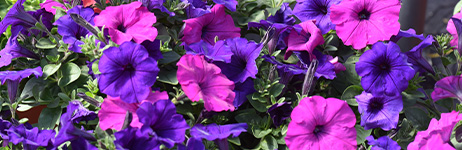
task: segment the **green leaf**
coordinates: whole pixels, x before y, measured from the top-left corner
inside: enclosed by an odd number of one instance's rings
[[[35,46],[38,48],[43,49],[51,49],[57,46],[56,45],[56,44],[52,42],[47,38],[40,38],[37,42]]]
[[[367,130],[365,130],[362,126],[358,125],[355,125],[355,128],[357,132],[357,144],[359,145],[363,144],[366,140],[365,138],[369,136],[370,134],[371,136],[372,130],[373,129]]]
[[[252,129],[252,131],[253,135],[257,138],[262,138],[272,132],[272,129],[268,129],[264,130],[260,128],[256,127]]]
[[[53,129],[58,122],[62,112],[61,109],[61,107],[56,107],[58,108],[44,108],[40,114],[38,121],[38,125],[39,129]]]
[[[413,91],[409,93],[405,92],[402,92],[403,105],[405,108],[408,107],[413,106],[416,102],[418,100],[425,97],[425,94],[421,92],[417,91]]]
[[[423,130],[427,129],[431,119],[426,112],[418,108],[414,107],[409,107],[405,109],[404,108],[404,112],[406,117],[412,124],[417,130]]]
[[[269,135],[267,136],[263,139],[262,138],[261,147],[263,150],[273,150],[278,149],[278,145],[276,140],[273,136]]]
[[[162,54],[163,56],[163,58],[159,60],[159,64],[166,64],[171,63],[180,59],[181,56],[175,52],[174,51],[170,51]]]
[[[70,84],[71,83],[78,79],[81,73],[81,71],[79,67],[75,64],[71,62],[64,64],[59,71],[61,77],[58,82],[58,86],[63,87]]]
[[[33,91],[33,90],[42,91],[45,86],[47,82],[44,80],[40,78],[32,78],[28,80],[24,87],[20,96],[22,98],[26,99],[31,97],[34,96]]]
[[[270,90],[269,93],[271,95],[275,97],[279,96],[282,92],[285,86],[286,85],[278,83],[274,85],[273,85]]]
[[[250,124],[254,124],[261,121],[262,119],[258,114],[257,116],[255,109],[246,109],[238,112],[239,114],[235,116],[235,120],[238,122],[242,123],[244,122]]]
[[[43,71],[43,76],[46,80],[50,75],[52,75],[59,70],[59,69],[61,65],[60,63],[58,64],[46,64],[48,65],[44,66]]]
[[[161,69],[158,76],[160,77],[157,80],[161,82],[173,85],[177,85],[178,83],[177,75],[177,71],[175,70],[173,70]]]
[[[444,57],[440,57],[444,66],[448,66],[449,64],[453,64],[452,63],[448,58]]]
[[[355,96],[359,95],[363,92],[363,88],[361,86],[357,85],[352,85],[348,87],[347,87],[343,93],[341,97],[341,99],[347,101],[348,104],[352,106],[358,106],[358,104],[356,100]]]
[[[267,110],[266,105],[257,100],[255,100],[251,97],[253,96],[249,94],[248,96],[247,94],[247,98],[248,100],[255,109],[260,112],[266,112]]]
[[[238,146],[242,145],[241,144],[239,137],[234,137],[236,138],[228,138],[228,140],[229,142],[234,144]]]

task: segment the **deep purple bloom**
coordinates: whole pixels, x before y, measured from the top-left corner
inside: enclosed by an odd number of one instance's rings
[[[381,96],[389,95],[388,96],[398,95],[407,88],[409,79],[410,80],[415,76],[415,72],[410,63],[408,63],[408,57],[400,52],[400,49],[398,45],[392,42],[390,42],[387,44],[379,42],[372,46],[372,49],[367,51],[361,56],[356,64],[355,68],[358,75],[362,77],[361,84],[365,91],[374,95]]]
[[[335,28],[335,24],[332,23],[330,19],[330,12],[331,14],[330,6],[334,4],[335,5],[339,4],[342,0],[297,0],[297,3],[294,8],[293,12],[302,22],[310,20],[316,20],[316,24],[321,30],[323,35],[324,34]]]
[[[224,74],[231,80],[235,82],[244,82],[247,78],[251,77],[252,78],[256,78],[256,74],[258,73],[258,69],[256,65],[256,60],[258,57],[262,48],[261,45],[254,42],[250,42],[244,38],[235,38],[226,40],[226,44],[230,47],[233,54],[231,57],[231,63],[215,62],[216,65],[221,68],[223,74]]]
[[[8,121],[1,119],[0,120],[0,138],[4,141],[1,143],[3,143],[2,147],[3,147],[7,146],[9,142],[9,138],[7,132],[7,130],[11,128],[12,126],[12,124]]]
[[[233,105],[237,108],[243,104],[243,103],[247,101],[247,95],[254,93],[256,91],[254,87],[254,83],[252,79],[248,79],[241,83],[235,83],[235,87],[233,91],[235,92],[235,98],[233,102]]]
[[[72,117],[69,119],[74,123],[78,123],[81,121],[89,121],[93,120],[97,118],[97,114],[95,112],[91,111],[90,111],[82,105],[83,104],[79,101],[73,100],[75,101],[70,101],[68,106],[69,110],[74,110],[72,113],[73,113]],[[72,112],[68,112],[70,113]]]
[[[195,54],[204,55],[206,59],[210,62],[215,61],[219,61],[228,63],[231,62],[231,57],[233,54],[230,47],[222,40],[216,42],[215,45],[212,45],[202,40],[198,42],[190,45],[185,45],[185,49],[187,54]]]
[[[48,12],[43,9],[38,9],[40,10],[32,11],[27,11],[27,13],[28,13],[32,16],[37,20],[40,20],[40,18],[42,22],[49,31],[51,30],[53,26],[51,22],[54,18],[53,14]],[[36,29],[32,29],[30,30],[34,35],[38,35],[40,32],[40,31]],[[31,34],[31,33],[28,32],[30,31],[24,30],[20,32],[24,34],[30,36]],[[46,33],[42,33],[42,36],[46,36]]]
[[[457,32],[457,45],[456,47],[459,53],[462,53],[462,23],[461,19],[452,17],[451,19],[454,24],[455,28]],[[455,37],[454,39],[456,39]]]
[[[149,87],[153,85],[156,80],[156,77],[159,71],[156,60],[150,57],[149,56],[148,51],[141,45],[131,42],[125,42],[119,47],[112,47],[104,51],[99,63],[99,69],[101,73],[99,80],[99,86],[102,92],[112,97],[121,97],[122,100],[128,103],[140,102],[145,99],[146,99],[150,92]]]
[[[312,53],[316,58],[318,62],[318,67],[317,65],[316,71],[314,75],[316,78],[320,78],[323,77],[327,79],[333,80],[336,76],[335,68],[334,64],[331,63],[327,56],[318,51],[313,51]],[[310,55],[308,52],[304,51],[299,51],[301,52],[296,52],[295,55],[299,58],[301,65],[298,65],[306,71],[303,72],[305,75],[308,68],[311,63],[310,59]]]
[[[29,28],[35,26],[36,23],[38,22],[36,18],[35,18],[24,10],[24,6],[22,4],[27,0],[17,0],[15,4],[14,4],[0,23],[0,33],[4,33],[9,25],[15,26],[16,25],[22,26],[25,28]]]
[[[115,133],[114,134],[114,135],[116,139],[114,142],[115,145],[117,150],[126,150],[130,149],[137,150],[150,150],[159,149],[160,144],[156,140],[152,140],[152,138],[147,134],[143,134],[138,128],[129,126],[128,128],[119,131]]]
[[[306,73],[306,67],[301,67],[300,65],[292,64],[286,64],[281,62],[277,60],[276,59],[274,56],[265,55],[261,57],[265,59],[265,61],[266,61],[271,63],[275,65],[277,69],[280,79],[279,83],[286,85],[290,82],[295,75],[304,74]]]
[[[19,84],[22,79],[27,78],[31,75],[33,74],[37,78],[41,76],[42,76],[42,69],[40,66],[35,68],[22,70],[20,71],[4,71],[0,72],[0,80],[2,85],[6,83],[7,83],[8,94],[10,102],[15,102],[16,97]]]
[[[273,123],[276,127],[278,127],[283,124],[283,121],[288,118],[289,118],[293,109],[290,102],[284,102],[282,103],[277,103],[273,105],[269,108],[268,107],[268,111],[267,111],[272,119]]]
[[[214,123],[213,123],[206,126],[199,124],[195,125],[191,130],[190,133],[192,137],[200,139],[205,139],[210,141],[214,141],[218,145],[219,149],[228,149],[228,143],[227,139],[231,134],[233,138],[239,136],[242,132],[246,132],[248,127],[246,123],[241,123],[222,125],[218,125]]]
[[[74,22],[74,21],[70,16],[69,14],[77,14],[81,16],[87,21],[91,24],[94,25],[94,21],[93,20],[95,16],[93,9],[89,8],[82,8],[82,6],[76,6],[68,11],[68,14],[61,17],[57,20],[54,24],[58,26],[58,33],[63,36],[63,39],[64,43],[69,44],[69,50],[71,50],[78,53],[82,53],[80,45],[84,44],[84,42],[80,40],[82,39],[81,38],[91,34],[88,30]]]
[[[171,16],[175,16],[175,13],[174,12],[170,12],[164,5],[163,7],[163,2],[164,4],[165,0],[137,0],[140,2],[151,11],[154,9],[158,9],[170,15]]]
[[[370,136],[366,137],[368,144],[372,146],[371,150],[400,150],[401,148],[396,141],[393,141],[390,137],[386,136],[383,136],[379,138],[376,140],[374,138],[371,134]]]
[[[205,2],[201,0],[182,0],[183,3],[188,4],[188,6],[189,7],[185,8],[186,15],[187,13],[188,18],[195,18],[211,12],[210,6]]]
[[[414,29],[410,28],[407,30],[400,30],[397,35],[392,36],[390,39],[390,41],[395,42],[393,43],[397,43],[400,39],[404,37],[409,38],[414,37],[412,38],[417,38],[421,40],[423,40],[426,38],[422,35],[424,34],[420,34],[418,35]]]
[[[287,46],[285,41],[284,38],[287,37],[290,31],[296,20],[293,16],[291,8],[290,8],[288,3],[283,3],[281,6],[280,10],[277,11],[274,15],[270,16],[269,16],[267,20],[261,20],[259,23],[255,22],[249,22],[248,25],[249,29],[251,27],[262,28],[265,30],[269,29],[271,27],[275,29],[274,34],[270,40],[268,42],[268,48],[271,54],[275,49],[283,49]]]
[[[34,150],[41,146],[44,147],[53,148],[52,143],[54,142],[55,136],[55,131],[53,130],[40,130],[36,127],[32,128],[27,127],[23,124],[21,124],[17,126],[13,126],[7,130],[7,131],[9,138],[9,142],[11,142],[16,145],[16,144],[23,143],[23,148],[26,150]]]
[[[462,76],[448,76],[436,82],[435,87],[434,85],[434,90],[431,95],[432,99],[435,101],[446,98],[456,98],[460,101],[462,101]]]
[[[386,96],[380,95],[376,96],[372,94],[364,92],[360,95],[356,96],[355,97],[358,103],[358,109],[361,114],[361,126],[363,126],[365,130],[376,128],[381,128],[387,131],[391,129],[396,128],[399,120],[399,113],[403,108],[403,104],[402,99],[400,95],[394,96]]]
[[[8,40],[6,44],[5,48],[0,51],[0,67],[6,66],[10,64],[11,64],[12,59],[14,59],[20,57],[26,57],[35,59],[39,59],[38,55],[20,45],[17,39],[18,34],[23,30],[23,26],[15,26],[15,27],[11,29],[12,36]]]
[[[236,11],[236,5],[239,3],[235,0],[213,0],[213,2],[215,2],[217,4],[221,4],[225,6],[227,8],[232,11]]]
[[[152,59],[158,60],[163,58],[163,56],[160,50],[161,41],[156,39],[152,42],[147,40],[140,44],[143,45],[145,47],[149,54],[149,57],[154,58]]]
[[[160,100],[153,104],[145,102],[141,104],[136,112],[138,116],[139,120],[143,125],[141,128],[141,132],[146,135],[153,136],[155,140],[159,143],[164,145],[169,148],[171,148],[177,143],[182,143],[185,138],[185,132],[189,127],[182,115],[176,113],[176,109],[174,104],[169,100]]]
[[[205,150],[205,147],[200,138],[190,137],[187,142],[186,146],[180,145],[178,146],[178,150]]]

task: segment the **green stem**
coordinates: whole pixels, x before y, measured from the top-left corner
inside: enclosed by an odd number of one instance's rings
[[[418,104],[425,107],[426,108],[431,111],[435,114],[437,119],[439,119],[441,114],[435,107],[431,106],[428,104],[418,100],[416,101],[417,103]]]

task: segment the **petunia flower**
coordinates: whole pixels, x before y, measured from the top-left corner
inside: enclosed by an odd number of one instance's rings
[[[394,35],[398,34],[400,27],[400,23],[398,22],[401,5],[400,1],[396,0],[343,0],[340,4],[330,6],[331,13],[330,18],[335,27],[337,34],[345,45],[352,45],[354,49],[361,49],[370,44],[373,44],[379,41],[389,40]]]
[[[162,53],[160,49],[161,41],[157,39],[151,42],[152,41],[145,41],[142,43],[140,44],[143,45],[145,47],[148,52],[150,57],[156,60],[162,59],[163,57]]]
[[[4,120],[0,118],[0,137],[3,141],[2,143],[2,147],[6,147],[8,145],[9,141],[9,139],[7,131],[9,129],[13,126],[12,125],[9,121]]]
[[[288,59],[293,52],[294,51],[305,51],[309,53],[310,59],[311,60],[315,58],[317,58],[312,54],[315,47],[324,43],[324,40],[320,30],[315,25],[313,20],[309,20],[301,23],[298,25],[296,25],[296,27],[300,27],[302,29],[299,33],[296,29],[292,29],[288,37],[288,47],[284,56],[284,59]]]
[[[68,107],[69,110],[73,110],[75,111],[71,112],[68,113],[72,113],[72,118],[71,116],[70,121],[74,123],[78,123],[81,121],[85,121],[87,122],[96,119],[97,117],[96,113],[92,111],[90,111],[82,105],[83,104],[79,101],[73,100],[75,101],[70,101]]]
[[[127,128],[122,130],[115,133],[114,134],[114,135],[116,139],[114,142],[114,144],[117,150],[122,150],[131,149],[136,150],[150,150],[159,149],[160,144],[156,140],[152,140],[152,138],[147,134],[143,134],[139,128],[135,127],[130,127],[130,126]]]
[[[213,0],[214,3],[223,5],[227,8],[232,11],[236,11],[236,5],[239,3],[235,0]]]
[[[272,119],[273,123],[276,127],[278,127],[284,123],[283,121],[288,118],[289,118],[292,111],[293,110],[290,102],[284,102],[282,103],[277,103],[271,106],[267,111]]]
[[[82,53],[80,45],[84,44],[84,42],[80,40],[82,37],[86,37],[86,35],[91,35],[91,33],[85,28],[81,26],[74,22],[74,21],[69,14],[77,14],[84,18],[87,21],[92,24],[94,24],[93,20],[95,16],[93,9],[89,8],[82,8],[82,6],[76,6],[68,11],[68,14],[61,17],[57,20],[54,24],[58,26],[58,33],[63,36],[63,39],[64,43],[69,44],[69,50],[71,50],[78,53]]]
[[[12,31],[12,36],[8,40],[4,48],[0,52],[0,67],[6,66],[10,64],[11,64],[12,60],[13,59],[21,57],[26,57],[35,59],[39,59],[39,56],[33,52],[27,49],[20,45],[17,39],[19,32],[24,28],[20,26],[16,26],[15,28],[12,28],[11,33]]]
[[[144,6],[148,8],[148,10],[152,11],[154,9],[158,9],[170,15],[171,16],[175,16],[175,13],[174,12],[170,12],[164,5],[163,7],[163,2],[164,4],[166,0],[137,0],[143,4],[143,6]]]
[[[200,56],[187,54],[181,57],[177,64],[178,68],[177,75],[178,80],[186,96],[193,101],[198,101],[202,99],[204,102],[205,109],[208,111],[215,111],[217,112],[222,111],[229,110],[233,111],[235,109],[233,103],[235,97],[235,93],[231,90],[234,90],[234,82],[230,81],[226,76],[221,73],[221,69],[215,65],[207,62],[203,56]]]
[[[27,11],[27,13],[34,17],[37,20],[41,20],[43,24],[47,30],[51,31],[52,27],[53,27],[52,22],[54,18],[53,14],[48,12],[43,9],[38,9],[40,10],[31,11]],[[36,29],[28,29],[30,30],[25,29],[20,32],[25,35],[30,36],[33,34],[35,35],[39,35],[40,31]],[[42,33],[42,36],[46,36],[46,32]],[[16,28],[16,26],[12,26],[12,28]]]
[[[161,100],[154,103],[154,104],[147,102],[141,104],[136,112],[139,118],[139,121],[144,124],[141,128],[141,132],[150,136],[159,143],[164,145],[169,148],[173,148],[174,144],[182,143],[185,138],[185,132],[189,127],[182,115],[176,113],[176,109],[174,104],[169,100]]]
[[[338,73],[346,70],[346,68],[342,63],[338,62],[338,57],[333,58],[332,56],[328,55],[327,58],[328,59],[330,63],[334,65],[334,69],[335,73]]]
[[[397,43],[400,39],[404,37],[409,38],[414,37],[412,38],[417,38],[421,40],[423,40],[426,38],[422,35],[424,34],[417,34],[415,30],[411,28],[407,29],[409,30],[400,30],[397,35],[392,36],[390,40],[391,41],[395,43]]]
[[[40,4],[40,7],[44,9],[48,12],[51,12],[54,16],[56,13],[56,9],[52,7],[58,7],[66,10],[67,8],[61,3],[57,1],[53,0],[45,0],[45,2]],[[67,0],[63,0],[63,2],[67,3]]]
[[[248,79],[243,82],[244,83],[238,83],[240,82],[235,83],[235,87],[233,91],[235,92],[235,98],[233,102],[234,107],[238,108],[240,106],[245,102],[247,101],[247,95],[251,94],[255,92],[256,92],[254,85],[254,83],[252,79],[248,78]]]
[[[182,41],[189,45],[190,44],[198,42],[202,39],[208,43],[213,45],[215,44],[214,40],[217,35],[220,41],[229,38],[240,37],[240,28],[234,26],[234,22],[231,16],[225,13],[225,6],[218,4],[212,8],[211,13],[206,14],[199,17],[185,20],[182,22],[185,22],[183,33]]]
[[[109,6],[104,9],[100,14],[94,18],[94,22],[96,26],[100,27],[104,26],[113,41],[117,44],[121,44],[126,41],[131,41],[132,39],[137,43],[141,43],[146,40],[153,41],[156,37],[158,33],[156,28],[152,26],[156,21],[156,16],[152,13],[140,2],[131,2],[133,3],[116,6]]]
[[[325,34],[331,30],[335,28],[335,24],[332,23],[330,19],[331,9],[330,11],[330,6],[339,4],[342,0],[297,0],[297,4],[295,6],[293,11],[294,15],[298,17],[302,22],[312,20],[316,20],[316,24],[320,29],[322,32],[322,34]]]
[[[205,150],[205,147],[200,138],[190,137],[187,142],[186,145],[187,146],[179,145],[178,146],[178,150]]]
[[[306,73],[306,68],[299,65],[293,64],[286,64],[281,62],[277,60],[276,59],[274,56],[265,55],[261,57],[265,59],[265,61],[266,61],[271,63],[275,65],[280,78],[279,83],[283,84],[287,86],[288,84],[292,79],[295,75],[304,74]]]
[[[99,62],[99,69],[101,73],[99,80],[99,86],[102,92],[112,97],[120,97],[124,102],[131,103],[141,102],[143,100],[147,98],[150,92],[149,87],[153,85],[156,80],[156,77],[159,71],[157,63],[153,58],[149,57],[148,51],[141,45],[131,42],[125,42],[119,46],[121,47],[111,47],[103,52],[103,54]]]
[[[307,97],[301,100],[298,106],[296,106],[292,112],[291,117],[292,121],[289,124],[286,137],[284,138],[289,149],[309,149],[313,150],[336,149],[352,150],[356,149],[357,142],[356,141],[356,132],[355,128],[356,118],[354,113],[345,101],[334,98],[328,98],[326,99],[320,96],[313,96],[311,97]]]
[[[256,74],[258,73],[258,69],[256,64],[256,60],[261,52],[262,46],[254,42],[250,42],[244,38],[235,38],[231,39],[226,39],[226,43],[230,48],[233,54],[231,57],[231,63],[217,62],[214,63],[221,69],[222,73],[228,77],[231,80],[235,82],[244,82],[248,78],[256,78]]]
[[[11,103],[14,103],[16,100],[17,93],[19,84],[20,83],[22,79],[27,78],[31,75],[35,75],[36,78],[42,76],[42,69],[39,65],[39,67],[27,69],[19,71],[4,71],[0,72],[0,80],[2,85],[6,83],[7,83],[8,96]]]
[[[334,64],[330,62],[329,58],[331,58],[331,56],[329,55],[325,55],[318,51],[313,51],[312,54],[316,59],[318,61],[318,65],[315,72],[314,77],[319,78],[323,77],[327,79],[333,80],[336,76],[335,66]],[[305,51],[299,51],[301,52],[296,52],[295,54],[299,59],[300,60],[299,64],[300,68],[304,68],[304,74],[306,74],[306,72],[311,63],[310,57],[310,53],[309,53]]]
[[[453,36],[453,38],[450,43],[450,45],[456,48],[457,49],[458,49],[458,45],[459,37],[456,27],[453,20],[451,19],[449,19],[447,26],[447,28],[446,28],[449,33]],[[460,12],[456,14],[451,17],[451,18],[462,19],[462,12]]]
[[[17,144],[22,143],[24,149],[27,150],[35,150],[40,147],[45,147],[49,149],[53,148],[53,143],[55,139],[55,131],[53,130],[40,130],[36,127],[27,127],[23,124],[19,124],[21,125],[10,127],[7,131],[7,133],[9,137],[9,142],[10,142],[16,145]]]
[[[453,38],[458,40],[456,44],[457,44],[457,47],[456,48],[459,53],[462,53],[462,46],[458,46],[461,45],[462,45],[462,40],[458,38],[458,36],[459,38],[462,34],[462,20],[459,18],[451,18],[451,20],[454,25],[457,32],[457,37],[457,38]],[[453,42],[452,40],[451,42]]]
[[[383,96],[387,95],[389,96],[398,95],[407,88],[409,79],[410,80],[415,76],[415,72],[410,63],[408,63],[408,57],[400,52],[400,49],[398,45],[392,42],[386,43],[378,42],[372,46],[372,49],[367,51],[361,56],[356,64],[355,69],[358,75],[362,77],[361,84],[365,91],[374,95]]]
[[[402,99],[400,95],[394,96],[381,96],[383,95],[376,96],[372,94],[363,91],[362,94],[355,96],[356,100],[358,104],[358,110],[361,115],[361,126],[363,126],[365,130],[376,128],[380,128],[386,131],[391,129],[396,128],[399,120],[399,114],[403,107],[403,103]]]
[[[202,40],[198,42],[190,45],[185,45],[184,47],[186,51],[186,54],[197,54],[204,55],[207,60],[208,58],[209,62],[216,61],[220,61],[228,63],[231,62],[231,57],[233,54],[230,47],[222,40],[216,42],[215,45],[210,44]]]
[[[435,87],[434,85],[434,90],[431,95],[432,99],[435,101],[446,98],[456,98],[460,101],[462,101],[462,76],[448,76],[436,82]]]
[[[211,12],[210,6],[205,2],[201,0],[182,0],[183,3],[188,5],[187,9],[186,7],[185,10],[186,14],[188,17],[189,18],[195,18]]]
[[[241,123],[222,125],[218,125],[214,123],[205,126],[201,124],[198,124],[191,128],[191,129],[190,133],[192,137],[200,139],[205,139],[209,141],[213,141],[218,145],[219,149],[222,149],[227,150],[228,148],[228,143],[227,139],[230,135],[234,138],[239,136],[242,132],[246,132],[248,127],[246,123]]]
[[[117,130],[121,130],[125,119],[126,113],[128,111],[132,113],[132,120],[130,124],[131,127],[135,127],[140,128],[143,124],[139,122],[138,115],[135,113],[141,103],[146,102],[154,103],[157,101],[164,99],[168,99],[168,95],[166,91],[162,92],[156,91],[154,92],[150,92],[148,97],[140,103],[127,103],[123,101],[118,97],[113,97],[109,96],[105,98],[101,106],[101,110],[98,113],[99,125],[102,130],[113,129]]]
[[[442,113],[439,121],[434,118],[431,120],[427,130],[423,131],[419,131],[416,136],[414,141],[409,144],[407,148],[410,150],[417,150],[422,148],[433,149],[437,147],[440,148],[445,147],[449,147],[445,145],[449,145],[450,141],[451,134],[454,127],[461,119],[462,121],[462,115],[455,111],[453,111],[449,113]]]
[[[24,8],[23,3],[26,1],[24,0],[17,0],[15,4],[11,7],[4,18],[2,18],[2,20],[0,23],[0,33],[4,33],[10,24],[11,25],[13,26],[18,25],[24,27],[24,29],[32,27],[38,22],[37,19],[25,11]]]
[[[387,136],[383,136],[379,138],[376,141],[372,135],[369,136],[365,138],[368,142],[368,144],[372,146],[371,150],[401,150],[401,148],[396,141],[392,140],[391,138]]]

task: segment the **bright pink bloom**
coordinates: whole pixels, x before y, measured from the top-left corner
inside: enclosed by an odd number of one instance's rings
[[[307,51],[310,55],[310,60],[316,58],[312,53],[312,52],[317,45],[320,45],[324,43],[324,40],[320,29],[315,25],[314,20],[309,20],[299,24],[299,26],[302,30],[298,32],[294,29],[291,31],[288,37],[288,47],[286,52],[284,56],[284,59],[288,59],[293,52],[294,51]]]
[[[202,39],[210,44],[214,45],[215,44],[214,40],[217,35],[219,40],[222,40],[230,38],[240,37],[240,28],[236,27],[234,24],[233,18],[225,13],[225,6],[217,4],[211,9],[211,13],[208,13],[196,18],[192,18],[190,19],[184,20],[185,24],[185,27],[183,31],[184,36],[182,37],[182,41],[189,45],[190,44],[198,42]]]
[[[54,16],[56,13],[56,9],[51,7],[54,7],[52,6],[60,7],[66,10],[67,8],[62,4],[61,3],[54,0],[46,0],[45,2],[40,4],[41,8],[44,8],[47,12],[51,12]],[[64,2],[68,2],[65,0],[64,0]]]
[[[434,90],[431,95],[432,99],[435,101],[446,98],[456,98],[460,101],[462,101],[462,76],[458,75],[460,76],[449,76],[444,78],[440,80],[435,83]]]
[[[162,100],[169,99],[167,92],[163,92],[155,91],[156,92],[151,92],[147,98],[139,103],[127,103],[121,100],[120,97],[113,97],[107,96],[101,106],[101,110],[98,113],[99,120],[100,124],[99,123],[101,130],[111,129],[120,130],[124,122],[127,111],[131,112],[133,116],[133,120],[129,126],[141,128],[143,124],[139,122],[138,115],[137,117],[136,111],[141,103],[146,102],[156,103],[158,100]]]
[[[338,62],[338,57],[332,58],[332,56],[328,55],[329,61],[329,62],[333,64],[335,68],[334,69],[335,73],[338,73],[346,70],[346,68],[342,63]]]
[[[339,37],[344,43],[346,45],[352,45],[354,49],[361,49],[365,47],[369,44],[373,44],[379,41],[389,40],[392,35],[397,35],[400,28],[400,23],[398,22],[400,9],[401,7],[400,0],[344,0],[338,5],[331,5],[331,15],[330,17],[333,23],[336,24],[336,30]]]
[[[440,146],[449,145],[451,134],[454,126],[461,120],[462,120],[462,115],[455,111],[450,112],[452,113],[442,113],[439,121],[434,118],[431,121],[427,130],[423,131],[419,131],[416,136],[414,141],[408,145],[408,149],[411,150],[415,150],[424,148],[425,149],[426,147],[431,149],[434,145],[433,141],[442,141],[440,142],[434,143],[440,145]],[[432,139],[439,135],[440,140],[436,139]]]
[[[453,21],[451,20],[453,19],[449,19],[449,21],[447,25],[447,28],[446,28],[449,33],[453,36],[453,38],[450,43],[450,45],[456,48],[457,50],[458,46],[458,37],[459,39],[458,34],[456,28]],[[458,13],[451,17],[453,18],[462,19],[462,12],[458,12],[460,13]]]
[[[356,130],[355,128],[356,118],[354,113],[345,101],[334,98],[328,98],[326,99],[320,96],[311,96],[313,97],[308,97],[301,100],[299,105],[294,108],[291,115],[291,121],[288,127],[287,135],[285,138],[286,143],[290,149],[299,150],[329,150],[334,149],[351,150],[355,150],[357,145],[356,138]]]
[[[110,6],[103,10],[99,15],[94,18],[95,25],[100,27],[105,26],[112,40],[117,44],[121,44],[126,41],[131,41],[132,39],[137,43],[141,43],[146,40],[154,41],[158,33],[156,28],[152,26],[156,21],[156,16],[152,13],[140,2],[131,2],[133,3],[117,6]]]
[[[222,75],[220,68],[213,64],[209,63],[205,60],[203,55],[200,56],[187,54],[181,58],[177,64],[178,68],[177,75],[178,80],[184,92],[188,98],[194,101],[204,100],[205,109],[208,111],[214,111],[218,112],[220,111],[229,110],[234,111],[235,107],[234,108],[233,102],[235,97],[234,88],[234,82],[229,80],[223,73]]]

